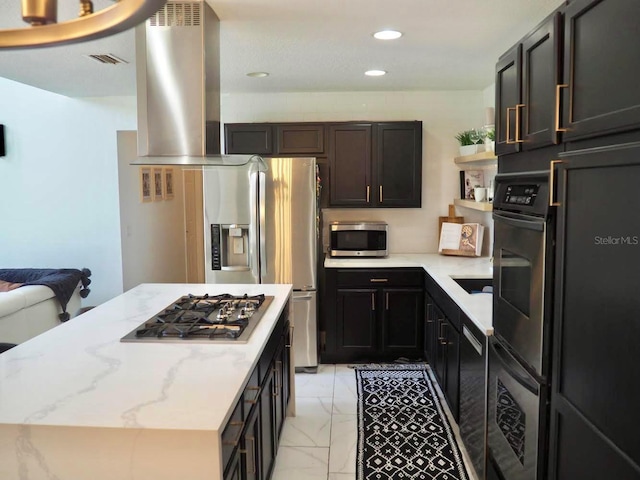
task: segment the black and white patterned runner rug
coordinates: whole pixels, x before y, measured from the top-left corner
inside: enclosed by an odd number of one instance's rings
[[[451,428],[424,364],[415,364],[355,366],[358,391],[358,444],[356,474],[357,480],[403,480],[407,479],[468,480],[462,457]]]

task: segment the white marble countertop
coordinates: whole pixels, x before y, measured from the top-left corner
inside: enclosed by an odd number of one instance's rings
[[[461,309],[485,335],[493,335],[492,316],[492,295],[484,293],[470,294],[452,279],[455,278],[493,278],[493,265],[489,257],[472,257],[448,256],[437,254],[391,254],[387,257],[366,259],[362,258],[326,258],[324,264],[325,268],[391,268],[422,267],[458,305]]]
[[[0,475],[2,479],[114,479],[216,479],[219,473],[219,436],[292,291],[291,285],[242,285],[144,284],[0,355]],[[140,343],[122,343],[119,339],[181,296],[187,294],[263,294],[275,296],[246,344]],[[177,465],[168,466],[151,455],[175,455]],[[201,458],[208,451],[212,458]]]

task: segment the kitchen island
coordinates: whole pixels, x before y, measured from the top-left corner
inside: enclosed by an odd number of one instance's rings
[[[290,285],[264,285],[143,284],[76,318],[26,342],[0,356],[0,479],[5,480],[107,480],[120,479],[143,480],[213,480],[223,478],[221,436],[278,321],[288,307],[292,289]],[[264,294],[274,298],[245,344],[192,343],[188,341],[164,343],[122,343],[122,337],[181,296],[195,294]]]

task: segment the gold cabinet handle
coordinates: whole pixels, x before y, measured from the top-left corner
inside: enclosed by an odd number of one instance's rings
[[[510,140],[510,111],[514,111],[517,109],[514,107],[510,107],[506,108],[506,144],[515,144],[516,142]]]
[[[383,187],[381,184],[379,187],[379,202],[382,203],[383,201]]]
[[[238,434],[238,436],[232,441],[223,441],[222,444],[224,445],[237,446],[240,440],[244,425],[244,421],[233,421],[228,424],[231,426],[235,426],[239,427]]]
[[[555,165],[563,163],[563,161],[559,160],[550,160],[549,184],[549,206],[560,206],[561,204],[560,202],[556,202],[555,199],[554,185],[555,183]]]
[[[524,105],[526,104],[517,104],[515,108],[516,116],[516,123],[515,142],[513,143],[523,143],[523,139],[521,138],[520,117],[520,109],[526,106]]]
[[[367,185],[366,190],[366,202],[369,203],[370,201],[370,185]]]
[[[372,311],[375,311],[375,295],[372,291],[371,296],[371,307]]]
[[[252,445],[251,455],[249,455],[249,450],[247,449],[241,449],[238,451],[242,454],[246,454],[247,458],[251,458],[252,460],[252,470],[248,470],[247,474],[248,473],[252,474],[256,474],[255,453],[255,441],[254,437],[246,437],[246,440],[251,441]]]
[[[562,132],[566,132],[569,130],[566,128],[561,128],[560,125],[561,112],[560,111],[560,96],[562,88],[567,88],[570,86],[567,84],[560,84],[556,86],[555,121],[555,129],[556,133]]]
[[[245,400],[245,403],[253,405],[258,403],[260,395],[261,389],[263,388],[259,387],[247,387],[246,390],[255,391],[256,391],[255,399],[253,400]]]
[[[386,278],[371,278],[370,281],[372,283],[383,283],[388,282],[388,279]]]
[[[440,325],[439,338],[440,342],[442,345],[446,345],[447,344],[447,340],[445,339],[444,328],[445,326],[446,328],[447,324],[446,322],[442,322]]]

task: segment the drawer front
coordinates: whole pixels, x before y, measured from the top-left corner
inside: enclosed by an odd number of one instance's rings
[[[460,310],[458,306],[434,280],[427,274],[425,274],[425,288],[428,294],[432,297],[434,301],[443,312],[453,326],[460,332]]]
[[[226,470],[227,464],[231,460],[234,450],[239,444],[241,435],[244,427],[243,416],[242,402],[238,402],[221,436],[222,452],[222,460],[223,470]]]
[[[257,404],[260,396],[259,367],[257,365],[248,381],[243,394],[244,410],[246,419],[249,415],[249,413],[255,404]]]
[[[408,268],[404,269],[339,269],[337,273],[337,287],[385,287],[389,286],[398,287],[406,286],[419,288],[423,286],[423,279],[424,271],[421,269]]]

